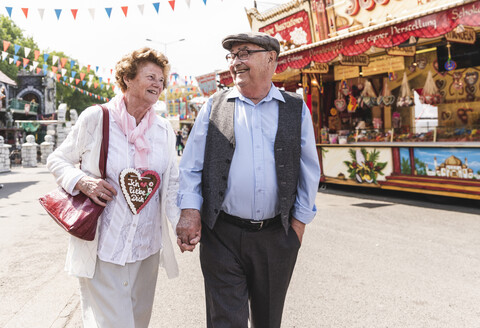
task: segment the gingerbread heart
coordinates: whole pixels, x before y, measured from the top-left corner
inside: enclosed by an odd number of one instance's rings
[[[451,120],[452,118],[452,112],[448,110],[443,112],[442,111],[441,117],[443,121]]]
[[[435,80],[435,83],[438,89],[441,90],[445,87],[446,83],[446,81],[442,79],[437,79],[439,80]]]
[[[465,75],[464,79],[467,85],[472,86],[478,81],[479,74],[477,73],[479,72],[467,72]]]
[[[465,88],[465,89],[468,94],[473,94],[471,95],[475,94],[477,89],[475,85],[467,85]]]
[[[159,187],[160,185],[160,178],[157,172],[150,170],[143,171],[142,173],[135,169],[131,168],[128,168],[121,171],[119,178],[119,180],[122,192],[131,211],[135,215],[139,213],[143,209],[153,196]]]
[[[418,58],[417,64],[420,69],[424,69],[427,65],[428,62],[426,58],[420,58],[419,60]]]
[[[336,99],[334,102],[334,104],[335,108],[339,111],[344,111],[346,107],[346,103],[345,99]]]
[[[389,96],[383,96],[383,103],[387,106],[389,106],[394,103],[395,99],[395,96],[391,95]]]
[[[460,120],[465,124],[468,122],[468,117],[467,113],[469,112],[473,112],[474,111],[470,108],[461,108],[457,109],[457,115]]]

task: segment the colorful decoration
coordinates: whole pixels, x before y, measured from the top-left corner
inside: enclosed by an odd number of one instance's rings
[[[355,150],[353,149],[349,149],[349,153],[351,157],[351,161],[344,161],[343,163],[347,166],[350,179],[353,179],[360,183],[364,182],[377,184],[377,179],[378,175],[385,175],[381,172],[386,166],[388,162],[378,162],[380,152],[375,149],[373,149],[369,154],[365,148]]]

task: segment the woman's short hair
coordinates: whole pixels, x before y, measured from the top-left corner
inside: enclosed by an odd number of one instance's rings
[[[168,85],[170,65],[166,56],[160,52],[148,47],[145,47],[134,51],[126,55],[116,64],[115,71],[115,78],[117,84],[124,93],[127,89],[127,86],[122,78],[125,77],[130,80],[135,78],[138,70],[138,66],[144,63],[150,62],[155,64],[162,68],[164,77],[164,90]]]

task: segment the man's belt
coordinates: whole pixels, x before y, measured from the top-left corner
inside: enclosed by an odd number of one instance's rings
[[[257,231],[261,230],[278,222],[281,222],[281,218],[280,214],[272,218],[264,220],[258,221],[251,220],[247,219],[243,219],[239,217],[230,215],[222,211],[221,213],[221,217],[224,221],[242,228],[246,229],[250,231]]]

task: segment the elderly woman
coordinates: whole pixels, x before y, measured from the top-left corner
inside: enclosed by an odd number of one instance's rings
[[[178,170],[175,149],[175,134],[169,122],[155,114],[156,103],[168,80],[170,66],[166,57],[161,53],[149,48],[142,48],[125,56],[116,64],[116,81],[122,92],[105,105],[109,112],[109,146],[105,180],[101,180],[98,166],[102,132],[102,109],[98,106],[92,106],[83,111],[65,142],[49,156],[47,166],[54,175],[59,185],[72,195],[81,192],[105,208],[99,220],[96,236],[93,241],[85,241],[72,236],[67,254],[66,269],[70,274],[79,277],[84,327],[147,327],[150,320],[159,265],[164,267],[169,278],[178,276],[178,269],[168,231],[167,218],[175,230],[179,215],[179,211],[175,204],[176,193],[178,188]],[[138,194],[140,186],[147,186],[148,181],[148,197],[143,204],[139,204]],[[81,161],[81,169],[75,166]]]

